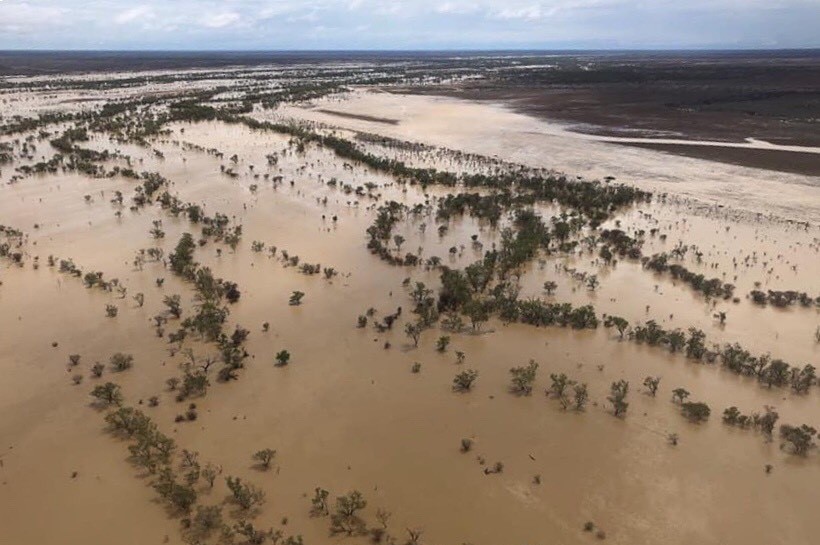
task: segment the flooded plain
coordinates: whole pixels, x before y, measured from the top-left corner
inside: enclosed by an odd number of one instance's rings
[[[465,267],[504,242],[504,228],[515,223],[507,210],[497,226],[465,213],[442,219],[435,210],[456,187],[413,184],[295,137],[217,121],[173,122],[143,145],[119,142],[100,132],[81,144],[91,150],[116,150],[130,159],[107,159],[104,165],[158,173],[168,180],[168,193],[243,226],[238,245],[210,240],[194,249],[196,262],[238,285],[241,294],[223,328],[229,334],[238,324],[250,331],[242,348],[248,354],[238,380],[218,381],[213,370],[207,395],[179,403],[165,383],[190,361],[219,360],[219,348],[193,335],[182,344],[156,334],[153,317],[165,313],[164,296],[180,294],[183,320],[199,305],[195,288],[160,260],[134,261],[141,248],[159,248],[170,257],[184,232],[199,233],[201,226],[154,203],[140,208],[111,202],[118,190],[130,198],[138,182],[120,175],[99,178],[72,171],[26,175],[12,182],[14,165],[4,165],[0,179],[0,223],[24,233],[8,237],[21,259],[0,259],[0,541],[16,545],[83,543],[218,543],[218,534],[195,541],[151,488],[153,475],[130,460],[127,440],[106,431],[103,410],[91,407],[90,389],[111,379],[121,386],[126,405],[141,408],[176,445],[221,468],[213,487],[195,480],[198,505],[222,505],[222,519],[303,536],[305,544],[377,542],[374,534],[330,535],[327,517],[310,514],[315,488],[327,489],[331,500],[357,489],[368,502],[360,514],[370,528],[383,528],[393,543],[497,545],[518,543],[713,544],[809,544],[820,532],[816,511],[820,470],[817,448],[796,457],[779,438],[722,423],[723,410],[734,405],[745,415],[775,406],[782,423],[820,425],[820,396],[814,383],[805,394],[657,347],[621,339],[615,329],[541,327],[491,318],[479,329],[449,331],[439,322],[423,331],[416,347],[404,332],[412,317],[414,282],[441,289],[440,268],[392,265],[368,251],[368,231],[383,204],[393,201],[421,211],[398,221],[395,255],[410,251],[454,269]],[[734,298],[706,297],[682,280],[649,270],[637,259],[602,260],[591,228],[571,252],[541,252],[515,273],[520,297],[593,306],[600,315],[619,315],[634,325],[651,320],[668,330],[702,329],[710,346],[739,343],[750,352],[799,365],[820,365],[820,307],[758,305],[748,295],[754,290],[795,290],[820,297],[820,196],[817,179],[672,156],[591,139],[498,106],[439,98],[360,91],[246,114],[258,120],[307,120],[320,133],[351,136],[367,151],[412,165],[466,173],[491,171],[498,163],[550,169],[589,179],[612,178],[656,196],[616,211],[600,227],[645,233],[644,256],[686,248],[676,263],[734,285]],[[83,281],[46,264],[50,254],[118,280],[126,293],[86,288]],[[589,401],[583,411],[564,407],[548,391],[551,373],[588,385]],[[228,501],[227,475],[238,476],[265,491],[266,502],[250,515]],[[691,422],[672,399],[676,387],[712,408],[708,422]],[[539,363],[531,396],[510,392],[510,368]],[[117,352],[133,355],[133,369],[93,377],[90,367]],[[622,419],[612,415],[610,384],[629,381],[628,412]],[[306,274],[282,253],[335,269],[335,275]],[[454,392],[453,376],[468,368],[479,372],[470,392]],[[264,447],[277,450],[270,468],[260,469],[251,456]],[[539,202],[531,208],[544,219],[561,216],[558,203]],[[402,307],[394,327],[382,331],[372,325]],[[656,396],[641,385],[647,376],[662,379]],[[420,145],[381,145],[374,134]],[[195,402],[196,420],[176,418]],[[275,365],[281,350],[291,353],[288,365]],[[23,139],[2,138],[19,154]],[[47,156],[48,141],[36,141],[37,153]],[[303,292],[302,304],[288,304],[294,291]],[[435,347],[442,334],[451,339],[443,351]],[[164,327],[169,334],[180,320],[170,317]]]
[[[820,218],[820,204],[816,195],[820,181],[817,177],[750,168],[672,155],[627,146],[611,145],[616,142],[652,141],[656,139],[636,139],[601,136],[572,131],[567,124],[548,122],[516,112],[501,104],[474,102],[447,97],[403,95],[386,92],[356,92],[343,99],[330,97],[312,107],[287,106],[281,110],[284,114],[413,141],[419,141],[538,167],[553,169],[592,179],[609,177],[653,191],[695,198],[704,203],[817,223]],[[399,120],[398,124],[392,125],[330,114],[326,110]],[[748,143],[732,145],[747,147],[751,153],[768,145]],[[818,149],[806,147],[815,154]],[[701,142],[682,141],[694,145]]]

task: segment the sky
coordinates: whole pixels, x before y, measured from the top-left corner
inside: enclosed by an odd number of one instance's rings
[[[820,47],[820,0],[58,0],[0,0],[0,49],[211,50],[247,50],[558,49],[700,49],[795,48]]]

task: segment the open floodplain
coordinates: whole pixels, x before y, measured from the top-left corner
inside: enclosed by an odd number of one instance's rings
[[[541,61],[480,57],[375,62],[371,59],[189,70],[6,77],[0,86],[0,541],[12,545],[201,543],[503,545],[603,542],[621,544],[810,544],[820,535],[820,461],[815,428],[820,427],[820,397],[815,369],[820,361],[820,180],[812,175],[761,169],[620,144],[605,135],[530,116],[502,100],[455,98],[452,86],[475,82],[514,63],[546,71]],[[800,141],[797,156],[820,159],[814,142]]]

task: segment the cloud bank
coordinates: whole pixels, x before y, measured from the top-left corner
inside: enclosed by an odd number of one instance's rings
[[[540,49],[572,48],[593,49],[724,48],[789,48],[820,47],[820,0],[448,0],[34,0],[0,0],[0,49],[230,49],[237,50],[322,49]]]

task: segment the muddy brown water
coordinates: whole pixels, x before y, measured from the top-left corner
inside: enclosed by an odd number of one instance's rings
[[[26,266],[0,266],[0,317],[0,542],[18,545],[84,543],[180,543],[178,525],[157,502],[146,477],[126,461],[126,444],[103,433],[102,414],[89,407],[87,393],[99,379],[119,382],[131,404],[158,394],[158,408],[141,407],[180,445],[265,489],[268,499],[254,522],[267,528],[287,517],[286,533],[302,533],[307,544],[368,541],[328,537],[328,519],[308,517],[310,495],[318,485],[337,495],[358,488],[369,502],[363,516],[374,526],[377,507],[393,512],[388,529],[403,541],[406,527],[424,529],[422,543],[492,545],[508,543],[587,543],[596,539],[581,529],[590,520],[615,544],[813,543],[820,527],[815,515],[820,471],[817,452],[798,460],[753,431],[729,429],[719,421],[723,408],[736,404],[744,413],[775,405],[783,422],[820,424],[820,395],[799,396],[652,348],[615,340],[612,330],[576,331],[488,322],[482,334],[454,334],[447,353],[436,353],[433,341],[443,332],[428,330],[415,350],[402,332],[406,316],[387,335],[355,327],[356,317],[372,306],[383,314],[412,306],[401,283],[406,276],[436,286],[436,274],[388,266],[366,252],[365,230],[373,219],[373,200],[345,194],[322,183],[332,177],[357,185],[372,181],[383,196],[411,204],[425,200],[416,187],[404,192],[390,178],[358,168],[345,169],[331,153],[311,147],[304,156],[284,152],[277,167],[267,168],[265,154],[287,148],[287,138],[212,123],[180,126],[154,146],[166,153],[164,162],[138,147],[117,146],[143,161],[140,168],[163,172],[179,197],[236,217],[244,227],[243,241],[234,253],[225,246],[220,258],[213,243],[197,250],[196,259],[239,285],[243,298],[231,308],[230,322],[252,330],[246,347],[252,355],[239,381],[213,385],[207,396],[197,400],[199,420],[175,425],[173,416],[185,410],[163,386],[184,358],[155,336],[149,319],[162,309],[161,296],[179,292],[190,310],[192,290],[155,262],[135,271],[130,263],[137,249],[158,245],[168,253],[190,224],[151,207],[116,218],[109,200],[117,188],[131,195],[132,182],[67,175],[33,177],[0,186],[0,222],[28,232]],[[795,364],[818,363],[817,310],[757,308],[742,297],[758,281],[774,289],[798,288],[820,295],[817,231],[775,221],[730,222],[684,203],[643,205],[618,217],[624,225],[662,230],[668,241],[648,240],[645,252],[669,250],[680,239],[705,251],[702,264],[687,256],[686,266],[736,279],[741,302],[711,305],[687,288],[623,260],[609,269],[588,255],[534,263],[521,279],[522,294],[536,295],[545,280],[557,280],[556,301],[593,302],[599,312],[619,313],[632,321],[654,318],[667,327],[700,326],[714,342],[739,341],[756,353],[770,352]],[[622,181],[753,210],[760,203],[815,219],[820,206],[812,180],[770,179],[756,171],[678,158],[674,168],[707,169],[696,181],[682,172],[657,176],[665,162],[648,150],[615,151],[595,141],[580,148],[529,140],[528,132],[505,124],[511,114],[437,99],[370,95],[344,104],[358,113],[400,119],[398,126],[378,124],[384,133],[517,160],[554,161],[561,169],[586,165],[583,173],[615,173]],[[412,221],[401,225],[408,250],[422,245],[425,255],[443,255],[453,244],[466,246],[453,265],[474,260],[471,233],[489,246],[498,233],[468,218],[452,221],[447,236],[439,240],[431,217],[424,235]],[[119,278],[129,289],[123,301],[45,267],[48,254],[73,258],[79,266]],[[543,393],[552,372],[589,384],[591,399],[585,412],[564,411]],[[249,248],[256,239],[342,272],[331,281],[305,275]],[[709,423],[689,424],[670,399],[674,387],[684,387],[713,408]],[[534,358],[541,365],[532,397],[510,395],[508,369]],[[240,155],[237,180],[219,174],[220,161],[197,151],[183,151],[174,141],[189,142]],[[93,380],[87,369],[118,351],[134,354],[135,369]],[[613,418],[605,400],[611,381],[631,381],[627,418]],[[555,265],[598,273],[602,285],[592,294]],[[452,377],[464,367],[480,371],[473,392],[451,392]],[[253,470],[251,453],[266,447],[278,449],[273,471]],[[66,365],[70,353],[81,353],[82,385],[73,386]],[[201,489],[200,503],[220,503],[229,493],[221,481],[212,491]],[[648,397],[639,385],[648,374],[663,377],[657,398]],[[283,174],[285,183],[275,188],[249,174],[251,163],[259,173]],[[478,459],[504,463],[504,473],[486,476]],[[758,262],[735,271],[731,260],[757,251]],[[293,354],[289,367],[274,367],[274,354],[284,348]],[[162,219],[165,238],[154,242],[148,232],[154,219]],[[335,118],[343,127],[373,130],[371,122]],[[291,307],[286,302],[293,289],[306,292],[303,306]],[[724,307],[730,315],[722,328],[711,315]],[[476,441],[472,453],[459,452],[461,437]],[[104,316],[106,302],[121,307],[116,319]],[[194,344],[198,357],[216,353],[213,346]],[[131,295],[143,291],[146,306],[137,309]],[[666,435],[679,433],[680,445],[669,446]],[[456,365],[455,350],[466,353],[466,363]],[[419,374],[409,372],[414,361],[423,364]],[[167,279],[162,290],[153,285],[156,277]],[[40,269],[31,268],[33,255],[40,255]]]

